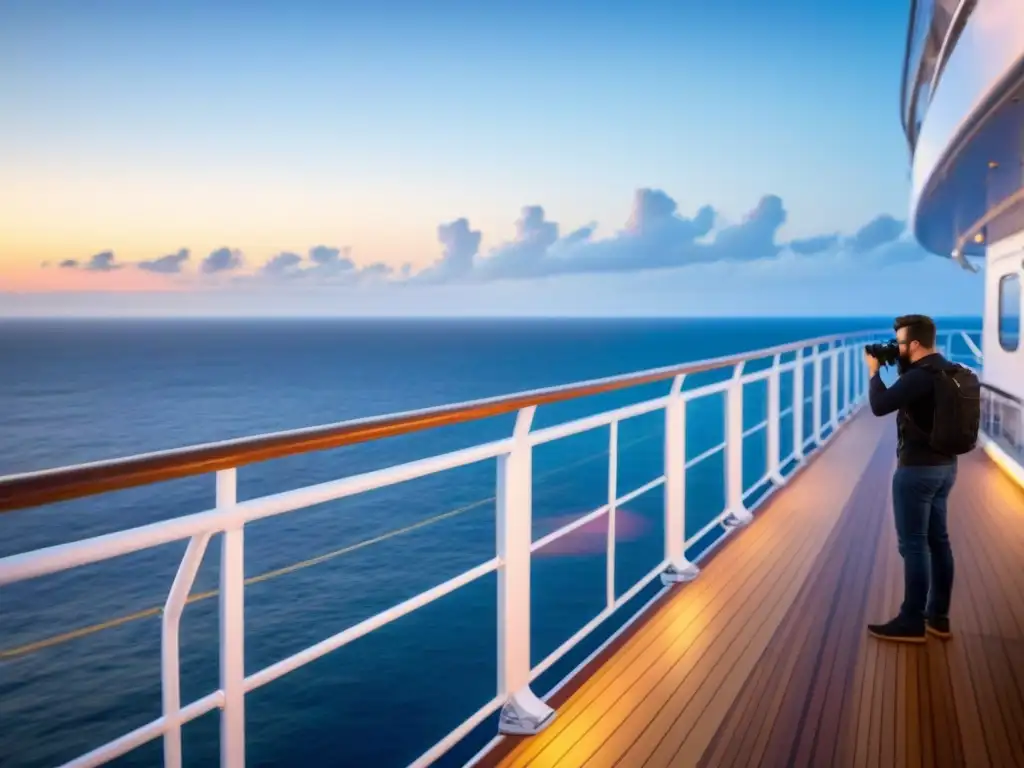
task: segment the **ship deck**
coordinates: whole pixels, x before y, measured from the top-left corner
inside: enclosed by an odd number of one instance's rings
[[[865,624],[894,616],[902,598],[902,565],[896,546],[889,487],[895,456],[892,422],[862,412],[732,540],[704,562],[699,579],[668,592],[656,607],[551,701],[558,714],[547,730],[532,738],[505,738],[482,763],[505,766],[786,766],[1024,766],[1024,493],[982,452],[963,457],[950,508],[950,530],[957,566],[951,619],[955,636],[946,642],[931,638],[924,645],[886,644],[866,635]]]

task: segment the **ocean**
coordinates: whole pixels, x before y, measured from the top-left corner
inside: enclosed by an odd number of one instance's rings
[[[824,334],[887,327],[887,319],[713,320],[345,320],[9,321],[0,323],[0,475],[462,401],[738,352]],[[493,557],[495,462],[491,461],[251,524],[245,530],[246,577],[273,574],[245,588],[246,672],[254,672]],[[36,767],[62,762],[160,716],[159,617],[150,610],[163,604],[185,546],[182,542],[0,589],[0,766]],[[496,577],[492,574],[246,696],[248,765],[405,766],[496,694]],[[213,504],[214,478],[201,476],[0,516],[0,557],[208,509]],[[506,416],[357,446],[267,462],[239,469],[240,500],[422,458],[510,434],[513,418]],[[537,664],[604,607],[604,535],[599,523],[536,553],[533,564],[532,657]],[[534,461],[534,538],[605,503],[607,492],[607,427],[538,447]],[[622,508],[617,544],[617,595],[662,560],[661,487]],[[186,703],[217,689],[217,599],[189,604],[181,628],[182,701]],[[661,412],[632,419],[621,426],[618,486],[621,495],[663,474]],[[721,453],[694,467],[687,480],[687,531],[697,531],[724,508]],[[663,394],[666,383],[538,409],[536,427]],[[723,440],[723,397],[693,402],[688,411],[687,457],[694,456]],[[184,727],[185,765],[216,764],[219,720],[216,710]],[[544,693],[615,628],[611,622],[537,681],[535,692]],[[439,765],[459,765],[496,733],[493,717]],[[764,472],[763,431],[745,441],[745,478],[751,483]],[[192,593],[216,589],[219,549],[213,541]],[[161,764],[160,739],[115,762],[136,767]],[[745,426],[764,419],[764,389],[752,385],[745,400]],[[31,643],[113,620],[113,625],[32,650]],[[352,546],[448,512],[444,519],[357,549]],[[947,327],[980,327],[979,319],[946,321]],[[783,456],[792,450],[791,430],[783,423]],[[657,589],[653,585],[628,607],[637,608]],[[275,571],[312,559],[317,562],[273,576]]]

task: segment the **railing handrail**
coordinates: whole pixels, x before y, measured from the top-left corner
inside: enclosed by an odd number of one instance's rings
[[[980,383],[982,387],[1006,399],[1019,405],[1024,405],[1024,401],[1021,397],[1008,392],[988,382],[981,380]]]
[[[718,369],[820,345],[875,336],[892,331],[875,329],[823,336],[750,351],[630,373],[465,402],[329,424],[167,450],[83,464],[0,477],[0,513],[74,499],[212,472],[314,451],[325,450],[516,412],[525,407],[551,404]]]

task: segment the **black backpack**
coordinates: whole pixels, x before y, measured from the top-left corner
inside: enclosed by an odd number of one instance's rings
[[[955,456],[968,453],[975,448],[979,435],[981,415],[981,386],[977,375],[970,369],[958,364],[946,361],[942,367],[928,366],[935,376],[933,428],[928,436],[930,449],[942,454]],[[913,425],[918,432],[925,434],[917,426]]]

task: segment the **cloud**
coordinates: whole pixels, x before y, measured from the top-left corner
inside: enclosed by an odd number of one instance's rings
[[[849,241],[849,246],[854,252],[861,253],[869,251],[896,240],[906,229],[905,222],[900,221],[887,214],[882,214],[863,226]]]
[[[775,195],[765,195],[740,224],[723,229],[716,235],[709,260],[733,260],[748,261],[774,257],[780,252],[781,246],[775,243],[775,239],[778,229],[785,223],[787,216],[781,198]]]
[[[789,249],[797,254],[804,255],[812,255],[833,250],[840,244],[842,238],[837,234],[813,236],[809,238],[792,240],[788,244]]]
[[[915,241],[912,237],[902,232],[900,237],[891,240],[880,244],[866,253],[861,251],[856,254],[861,257],[868,256],[873,262],[885,264],[890,263],[919,261],[929,258],[938,259],[939,257],[927,251]]]
[[[390,266],[382,262],[376,262],[371,264],[359,271],[361,275],[368,277],[386,277],[391,275],[395,272]]]
[[[351,258],[351,249],[347,247],[338,248],[321,245],[310,248],[308,255],[311,266],[304,270],[304,274],[308,279],[322,281],[330,283],[348,283],[357,282],[368,274],[365,269],[360,269]]]
[[[465,218],[444,226],[438,232],[446,253],[429,273],[434,279],[455,278],[479,280],[518,279],[578,273],[629,272],[671,268],[722,260],[750,261],[776,256],[783,247],[776,242],[776,234],[787,218],[781,198],[768,194],[737,224],[724,226],[715,231],[717,215],[710,205],[701,206],[692,217],[680,214],[675,200],[660,189],[640,189],[635,193],[631,213],[623,229],[611,237],[595,240],[596,225],[590,224],[560,238],[558,224],[547,219],[543,207],[525,206],[516,225],[516,238],[478,258],[479,233],[472,232]]]
[[[302,257],[297,254],[289,252],[283,252],[274,256],[263,266],[261,271],[266,275],[276,277],[286,277],[298,274],[301,270],[299,266],[302,262]]]
[[[478,252],[482,237],[481,231],[471,229],[467,218],[461,218],[446,224],[438,225],[437,236],[443,247],[443,254],[438,261],[411,279],[427,282],[441,282],[468,277],[474,270],[474,260]]]
[[[644,187],[635,191],[629,215],[619,231],[601,238],[593,221],[563,235],[559,223],[549,218],[544,208],[535,204],[522,207],[511,239],[481,253],[482,235],[465,216],[440,224],[436,231],[442,254],[434,263],[417,272],[407,263],[396,269],[379,261],[360,267],[353,259],[349,248],[314,244],[305,255],[290,251],[279,252],[261,265],[248,268],[240,250],[223,247],[212,252],[198,264],[198,280],[230,272],[232,284],[351,286],[371,282],[398,284],[477,284],[586,274],[639,273],[718,263],[751,264],[763,262],[778,270],[795,269],[799,260],[877,268],[889,263],[916,261],[928,255],[913,239],[903,222],[888,214],[879,215],[849,235],[826,233],[783,241],[778,234],[789,217],[781,197],[767,193],[740,221],[725,221],[711,205],[701,205],[691,213],[680,212],[677,202],[663,190]],[[185,249],[135,265],[141,270],[166,275],[182,274],[190,258],[190,250]],[[60,263],[59,267],[104,272],[121,268],[109,250],[82,262],[71,258]]]
[[[350,248],[335,248],[322,245],[318,245],[310,249],[309,254],[310,261],[320,266],[337,266],[343,269],[355,268],[355,264],[350,257]]]
[[[306,258],[294,252],[282,252],[269,259],[255,275],[238,276],[235,281],[243,283],[269,283],[287,281],[292,284],[311,285],[347,285],[389,278],[395,271],[383,262],[376,262],[360,269],[350,257],[350,249],[318,245],[309,249]]]
[[[119,269],[124,265],[115,263],[115,256],[112,250],[94,254],[84,266],[87,271],[107,272]]]
[[[546,220],[544,208],[534,205],[524,207],[516,224],[516,236],[513,241],[497,249],[478,266],[483,278],[515,277],[518,275],[543,274],[545,266],[543,262],[549,251],[559,240],[559,224]],[[584,242],[592,233],[578,233],[573,242]]]
[[[184,248],[175,253],[170,254],[151,260],[139,262],[136,266],[141,270],[159,274],[180,274],[184,265],[190,258],[190,251]]]
[[[917,243],[906,228],[905,223],[887,214],[882,214],[871,220],[850,236],[844,237],[838,234],[824,235],[790,241],[787,246],[790,251],[801,256],[811,256],[828,253],[862,264],[869,263],[876,267],[891,263],[915,261],[927,258],[932,255]]]
[[[238,270],[243,264],[243,257],[240,251],[230,249],[226,247],[222,247],[209,254],[203,261],[200,266],[200,271],[207,275]]]
[[[86,271],[99,272],[109,272],[121,269],[123,265],[116,263],[115,254],[111,251],[104,251],[91,256],[87,261],[81,261],[77,259],[65,259],[59,263],[59,267],[65,269],[81,269]]]

